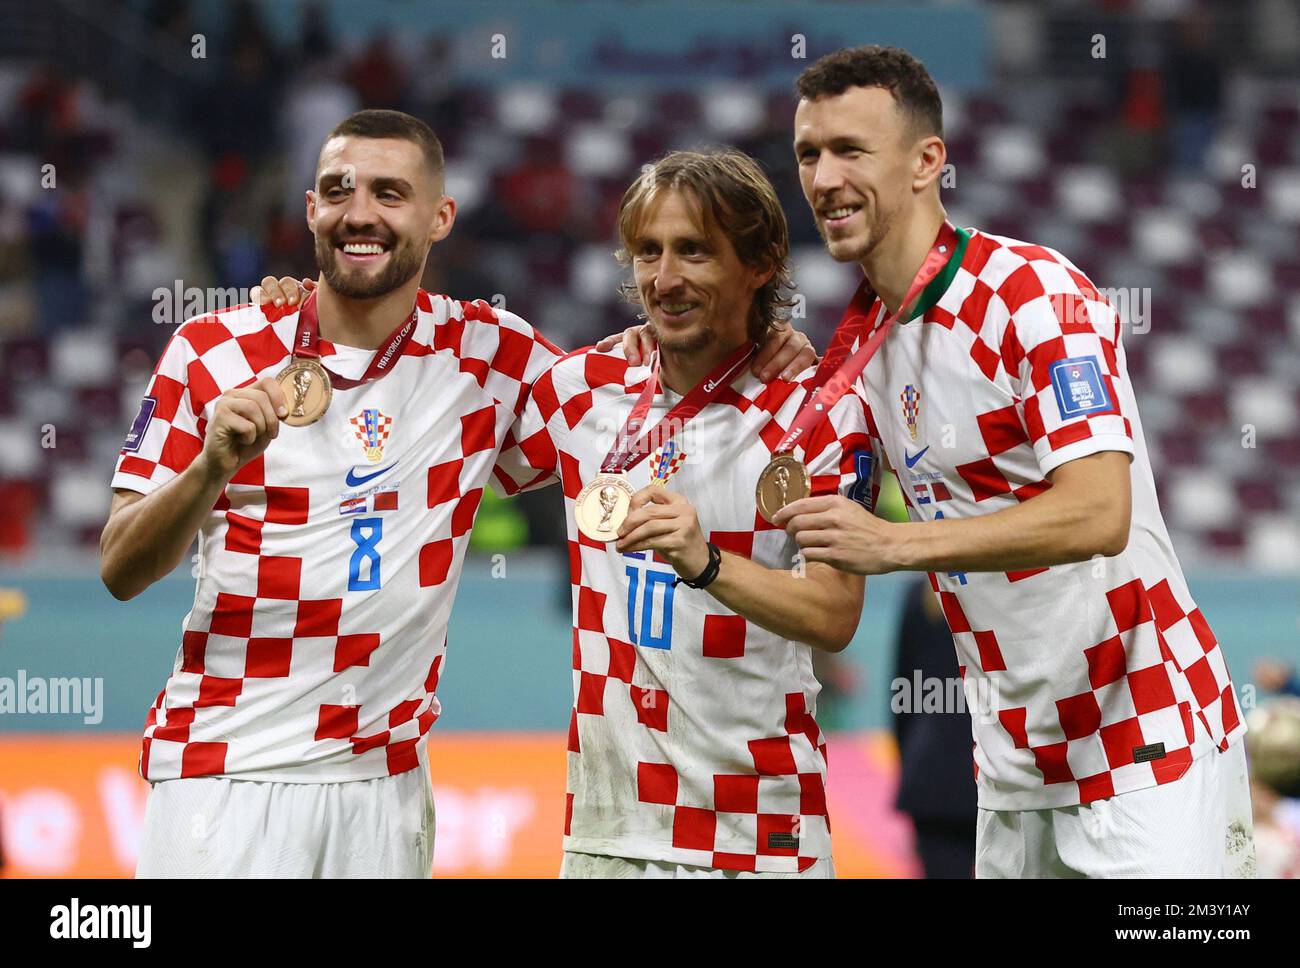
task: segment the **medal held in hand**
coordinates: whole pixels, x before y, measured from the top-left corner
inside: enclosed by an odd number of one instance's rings
[[[652,478],[663,476],[665,481],[682,461],[675,459],[678,450],[671,440],[673,435],[727,388],[757,349],[755,344],[746,342],[722,360],[706,378],[671,408],[651,431],[637,439],[658,387],[659,379],[659,358],[656,353],[650,375],[612,449],[602,463],[599,474],[582,488],[575,501],[574,515],[580,534],[599,543],[613,541],[629,512],[634,491],[625,473],[648,455],[654,440],[662,449],[660,465],[652,473]]]
[[[770,523],[777,512],[786,505],[811,495],[811,482],[807,469],[801,461],[789,454],[782,454],[775,457],[760,475],[756,490],[756,505],[763,518]]]
[[[291,363],[277,375],[276,380],[287,399],[288,413],[282,421],[290,426],[299,427],[310,425],[320,418],[327,411],[332,395],[332,384],[327,370],[315,360],[295,357]]]
[[[275,378],[287,398],[288,414],[282,421],[293,428],[311,425],[326,413],[331,401],[333,388],[348,389],[370,383],[386,374],[407,347],[417,320],[417,309],[393,332],[382,350],[378,351],[360,379],[353,379],[331,374],[320,361],[319,344],[319,325],[313,292],[301,306],[293,353],[290,362]]]
[[[781,508],[811,494],[811,483],[807,468],[792,454],[796,444],[819,424],[864,371],[890,329],[902,316],[910,320],[932,308],[949,284],[961,261],[969,235],[945,222],[906,294],[899,311],[882,321],[862,342],[857,350],[850,355],[852,344],[862,335],[877,297],[865,280],[859,287],[833,335],[831,343],[811,382],[810,395],[774,451],[773,459],[760,475],[756,491],[756,502],[759,513],[769,524]]]
[[[575,501],[575,516],[578,527],[582,534],[596,541],[607,542],[616,539],[618,530],[627,516],[634,491],[624,475],[602,473],[584,487]]]

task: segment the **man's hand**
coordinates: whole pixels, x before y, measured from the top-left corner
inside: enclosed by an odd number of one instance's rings
[[[752,362],[752,371],[759,380],[768,381],[780,374],[781,379],[792,380],[801,372],[817,362],[817,355],[807,335],[791,326],[787,320],[768,328],[766,336]]]
[[[285,395],[275,379],[264,377],[251,385],[226,392],[218,399],[212,420],[207,429],[199,460],[204,462],[206,473],[211,477],[227,481],[246,463],[263,453],[279,432],[279,418],[286,416],[288,411]]]
[[[657,345],[648,324],[627,327],[622,333],[608,336],[600,340],[595,346],[596,351],[606,352],[621,344],[629,365],[636,366],[647,364]]]
[[[781,509],[773,518],[774,524],[787,530],[800,546],[806,561],[827,563],[841,570],[863,575],[882,574],[901,568],[897,547],[903,526],[877,518],[858,503],[837,494],[800,499]]]
[[[790,380],[817,361],[817,356],[808,337],[784,322],[769,328],[765,339],[752,361],[751,370],[758,379],[768,382],[779,373],[782,379]],[[647,363],[655,348],[656,344],[648,324],[626,328],[623,333],[606,337],[596,344],[595,349],[604,353],[620,344],[630,365],[637,366]]]
[[[656,551],[669,562],[682,578],[693,579],[700,575],[709,564],[709,551],[694,508],[684,496],[667,490],[661,486],[651,485],[643,488],[632,497],[628,516],[620,528],[616,548],[621,553]]]
[[[305,300],[307,294],[316,288],[316,282],[309,278],[298,280],[288,276],[278,279],[268,276],[263,278],[260,284],[252,289],[250,296],[255,304],[261,306],[273,303],[277,307],[287,306],[292,307],[298,305],[300,301]]]

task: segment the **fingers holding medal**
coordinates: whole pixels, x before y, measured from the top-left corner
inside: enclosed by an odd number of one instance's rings
[[[787,453],[776,455],[760,475],[756,489],[756,503],[760,514],[769,524],[774,523],[775,514],[787,505],[809,496],[811,492],[811,482],[807,469],[801,461]]]
[[[288,413],[283,419],[288,426],[299,427],[307,426],[317,421],[327,411],[332,395],[332,388],[330,376],[323,366],[314,359],[297,357],[274,378],[287,400]]]
[[[629,512],[634,490],[623,474],[601,473],[584,487],[575,501],[575,517],[579,531],[590,539],[601,542],[613,541]]]

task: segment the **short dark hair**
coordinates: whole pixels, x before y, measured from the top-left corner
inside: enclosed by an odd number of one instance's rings
[[[366,109],[354,113],[336,125],[327,137],[326,142],[336,137],[347,136],[376,139],[396,139],[410,141],[420,147],[427,163],[437,177],[443,174],[445,164],[443,149],[440,141],[428,124],[413,116],[396,110],[380,109]]]
[[[942,102],[935,82],[922,63],[907,51],[896,47],[870,45],[842,49],[821,58],[802,72],[796,80],[796,91],[801,98],[812,100],[840,95],[851,87],[880,87],[890,91],[896,103],[921,134],[943,136]]]
[[[743,265],[773,270],[772,278],[756,291],[747,326],[748,337],[759,343],[770,326],[779,324],[791,316],[793,283],[789,262],[788,224],[772,184],[754,159],[734,149],[719,148],[700,151],[674,151],[646,167],[625,193],[620,204],[618,226],[621,246],[616,255],[621,265],[629,265],[633,260],[632,246],[650,207],[667,190],[681,191],[695,209],[705,231],[716,227],[729,241]],[[636,282],[624,282],[619,290],[629,302],[641,302]]]

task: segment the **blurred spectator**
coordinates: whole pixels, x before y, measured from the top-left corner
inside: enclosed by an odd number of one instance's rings
[[[1263,692],[1300,697],[1300,680],[1293,665],[1276,659],[1267,658],[1258,660],[1254,668],[1254,680]]]
[[[33,271],[33,280],[39,307],[39,321],[46,335],[51,336],[80,322],[86,294],[82,273],[83,244],[90,212],[90,199],[87,192],[69,180],[73,177],[72,171],[61,171],[56,165],[55,172],[59,179],[58,187],[43,191],[37,195],[28,210],[29,255]]]
[[[911,818],[916,831],[916,849],[926,878],[971,878],[974,869],[977,801],[971,752],[972,727],[967,709],[924,712],[921,703],[925,684],[938,680],[944,698],[961,692],[950,687],[960,677],[952,635],[927,577],[914,582],[907,592],[895,648],[896,655],[893,694],[907,698],[900,713],[897,701],[891,703],[895,736],[899,747],[901,767],[896,807]]]
[[[416,36],[365,16],[361,45],[336,33],[358,22],[343,6],[310,0],[285,17],[264,3],[195,4],[192,0],[114,0],[87,17],[53,18],[35,4],[31,16],[67,25],[58,60],[10,61],[0,84],[0,370],[0,431],[21,439],[49,419],[50,401],[15,388],[21,379],[36,380],[50,398],[115,389],[123,398],[116,425],[125,429],[138,405],[138,380],[119,364],[132,351],[154,358],[170,331],[146,325],[157,287],[249,286],[264,273],[306,275],[315,269],[303,202],[325,132],[363,104],[408,109],[433,124],[445,143],[449,190],[461,204],[455,233],[432,258],[427,284],[463,299],[504,295],[515,310],[567,347],[582,345],[634,319],[602,274],[620,197],[639,165],[668,149],[706,142],[734,142],[763,162],[789,215],[799,289],[807,300],[797,323],[824,346],[853,272],[826,259],[798,183],[789,130],[793,101],[789,85],[754,90],[743,78],[762,58],[750,39],[686,37],[684,50],[729,59],[735,84],[721,91],[666,74],[635,91],[545,84],[545,71],[504,84],[478,66],[455,23]],[[1191,4],[1097,2],[1025,6],[1043,50],[1035,79],[993,74],[947,98],[953,219],[1070,250],[1090,243],[1099,263],[1085,267],[1113,286],[1151,286],[1161,310],[1151,335],[1127,341],[1131,371],[1144,392],[1144,420],[1175,542],[1191,562],[1225,554],[1258,567],[1300,567],[1300,425],[1294,420],[1300,342],[1300,196],[1283,173],[1295,164],[1300,125],[1293,80],[1300,24],[1288,0],[1269,0],[1172,19]],[[0,546],[76,542],[78,531],[49,515],[50,475],[6,470],[0,489],[18,488],[29,518],[0,524]],[[1232,93],[1233,144],[1255,147],[1260,189],[1243,195],[1237,182],[1192,169],[1176,180],[1155,177],[1177,158],[1198,163]],[[109,345],[102,374],[87,366],[73,379],[47,350],[51,336],[84,325],[88,342]],[[1278,20],[1270,55],[1260,55],[1256,19]],[[1237,430],[1246,422],[1259,426],[1261,447],[1242,452]],[[1103,58],[1079,40],[1100,33],[1109,45]],[[104,453],[89,453],[86,474],[105,473]],[[58,187],[41,187],[38,171],[53,163]],[[207,40],[206,58],[192,52],[196,32]],[[530,512],[533,540],[547,530]]]
[[[1247,749],[1250,756],[1256,849],[1260,878],[1300,878],[1300,738],[1300,698],[1286,697],[1264,704],[1248,716]]]
[[[556,139],[545,136],[533,136],[528,139],[521,163],[500,178],[498,205],[516,227],[526,232],[539,234],[560,233],[566,226],[574,193],[573,176],[563,162],[561,148]]]
[[[1168,67],[1168,93],[1173,122],[1172,134],[1175,162],[1182,171],[1202,169],[1206,153],[1213,140],[1223,101],[1223,74],[1215,52],[1213,18],[1207,8],[1197,6],[1176,24],[1174,48]]]
[[[348,80],[359,97],[364,108],[385,108],[401,110],[405,108],[405,95],[407,84],[407,70],[386,34],[379,34],[374,37],[348,70]],[[429,65],[429,69],[436,71],[439,65]]]

